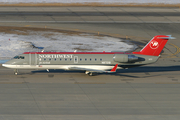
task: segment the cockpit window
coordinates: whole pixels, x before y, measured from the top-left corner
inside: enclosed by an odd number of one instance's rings
[[[15,56],[14,59],[24,59],[24,56]]]

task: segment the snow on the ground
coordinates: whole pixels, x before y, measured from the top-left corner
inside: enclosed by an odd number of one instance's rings
[[[145,3],[160,3],[169,4],[173,4],[180,3],[180,0],[0,0],[1,3],[107,3],[105,4],[112,3],[122,3],[126,4],[131,3],[136,3],[140,4]]]
[[[80,52],[81,51],[108,51],[131,51],[135,49],[136,45],[131,44],[123,42],[122,40],[118,38],[106,37],[95,36],[87,34],[75,35],[70,35],[62,33],[54,32],[40,32],[28,31],[29,35],[24,35],[10,34],[0,33],[0,58],[14,57],[15,55],[30,51],[38,51],[38,49],[33,47],[33,45],[37,47],[44,47],[45,52],[46,51],[71,51],[71,52],[76,50]]]

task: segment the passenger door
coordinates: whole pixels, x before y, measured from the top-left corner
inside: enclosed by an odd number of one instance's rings
[[[31,54],[30,52],[29,57],[29,65],[33,66],[37,65],[37,54]]]

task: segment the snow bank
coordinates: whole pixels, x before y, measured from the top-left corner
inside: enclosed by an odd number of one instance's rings
[[[24,52],[33,51],[37,51],[39,50],[35,47],[44,47],[45,52],[46,51],[71,51],[71,52],[76,50],[79,51],[127,51],[131,51],[135,49],[136,47],[135,45],[129,44],[122,41],[121,39],[109,37],[103,37],[95,36],[87,34],[75,35],[71,35],[55,32],[40,32],[28,31],[29,35],[25,35],[9,34],[0,33],[0,58],[3,58],[12,57],[18,54],[20,54]]]

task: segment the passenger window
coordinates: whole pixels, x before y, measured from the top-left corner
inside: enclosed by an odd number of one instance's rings
[[[60,61],[62,60],[61,58]]]
[[[91,62],[91,57],[90,60]]]
[[[80,57],[80,62],[82,60]]]
[[[70,61],[72,60],[71,58]]]
[[[48,60],[51,61],[51,59]]]
[[[64,60],[67,61],[67,59]]]
[[[95,62],[97,60],[95,57]]]
[[[56,57],[54,60],[56,61]]]
[[[86,57],[85,60],[86,61],[87,61]]]
[[[46,61],[46,59],[43,60]]]
[[[102,61],[102,59],[99,60]]]

